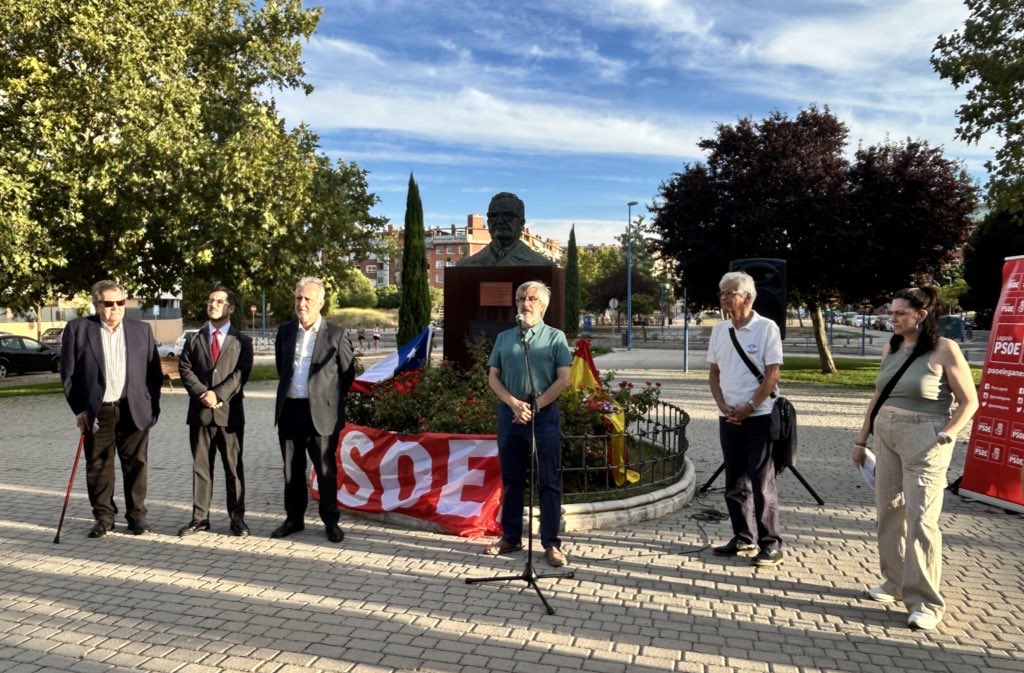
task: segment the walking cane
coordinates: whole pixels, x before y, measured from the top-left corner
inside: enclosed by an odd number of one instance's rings
[[[73,485],[75,479],[76,473],[83,447],[85,434],[83,432],[80,437],[65,497],[56,533],[53,542],[55,544],[59,544],[61,531],[66,512],[69,502]]]

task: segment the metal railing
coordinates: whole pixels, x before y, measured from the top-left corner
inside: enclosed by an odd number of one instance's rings
[[[627,428],[623,435],[563,435],[561,476],[563,488],[563,502],[583,502],[607,499],[620,499],[652,491],[678,481],[683,475],[688,444],[686,430],[690,417],[682,408],[660,400],[645,416]],[[614,450],[615,439],[623,439],[624,455],[617,459]]]

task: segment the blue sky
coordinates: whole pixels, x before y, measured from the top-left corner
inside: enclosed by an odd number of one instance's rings
[[[309,97],[290,91],[275,97],[289,124],[307,123],[320,135],[324,151],[368,169],[370,189],[382,199],[376,211],[402,227],[409,172],[419,183],[427,226],[463,225],[468,213],[484,213],[493,193],[512,190],[525,200],[528,226],[535,232],[567,243],[570,225],[575,222],[579,244],[610,242],[626,228],[627,201],[639,201],[634,216],[654,200],[660,184],[688,162],[704,160],[695,143],[715,133],[715,123],[733,123],[744,115],[760,119],[777,109],[793,116],[802,108],[827,105],[850,127],[850,154],[858,146],[914,136],[944,148],[947,156],[964,160],[970,173],[982,184],[991,142],[969,147],[955,140],[955,111],[963,96],[935,75],[928,60],[937,36],[960,28],[968,13],[961,0],[809,0],[802,2],[643,0],[478,1],[327,0],[317,33],[303,48],[308,80],[316,89]]]

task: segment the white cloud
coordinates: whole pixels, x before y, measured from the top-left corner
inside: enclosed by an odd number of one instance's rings
[[[937,35],[961,24],[967,14],[965,6],[928,0],[905,0],[898,3],[887,2],[811,15],[780,26],[774,26],[753,36],[750,59],[775,64],[805,66],[819,71],[839,73],[865,72],[891,68],[894,64],[918,60],[926,63]]]
[[[616,237],[625,233],[625,217],[620,221],[601,219],[591,219],[587,220],[558,218],[546,219],[528,219],[527,225],[532,232],[541,236],[558,240],[563,247],[568,245],[570,230],[575,225],[576,240],[578,246],[614,243]]]
[[[602,109],[597,101],[592,108],[503,98],[472,88],[432,94],[420,91],[384,89],[379,93],[355,91],[339,83],[319,90],[308,98],[286,93],[278,98],[280,108],[291,122],[305,121],[321,131],[345,128],[388,130],[441,141],[529,151],[630,154],[669,156],[695,156],[696,144],[705,122],[685,124],[681,118],[667,123],[624,115],[611,108]]]

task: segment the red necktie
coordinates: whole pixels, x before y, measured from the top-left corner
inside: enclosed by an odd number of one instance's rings
[[[221,350],[220,340],[221,334],[219,330],[214,332],[213,340],[211,346],[211,351],[213,362],[216,363],[219,357]]]

